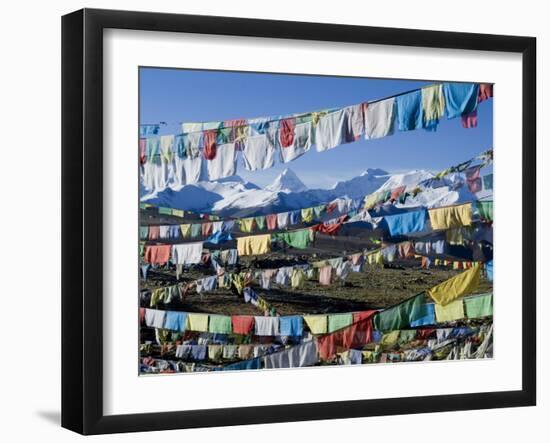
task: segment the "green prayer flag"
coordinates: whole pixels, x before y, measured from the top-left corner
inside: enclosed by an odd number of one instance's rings
[[[232,332],[232,324],[230,316],[216,315],[210,315],[208,331],[212,333],[216,333],[229,334]]]
[[[158,213],[160,214],[167,215],[172,215],[172,209],[170,208],[163,207],[159,207],[158,209]]]
[[[465,314],[467,318],[477,318],[489,316],[493,316],[493,311],[492,294],[484,294],[486,295],[481,295],[464,299]]]
[[[299,124],[308,123],[313,121],[313,117],[311,113],[308,114],[296,117],[296,119],[295,124]]]
[[[148,234],[149,230],[148,226],[140,226],[139,231],[140,240],[141,239],[146,239],[148,238]]]
[[[199,237],[201,234],[202,229],[202,225],[200,224],[192,224],[191,227],[191,236],[192,238]]]
[[[353,317],[352,313],[345,313],[341,314],[332,314],[328,315],[328,332],[330,333],[343,328],[352,324],[353,322]]]
[[[485,220],[489,221],[493,221],[493,201],[477,201],[477,210],[480,217]]]
[[[147,159],[151,162],[160,164],[160,137],[156,136],[157,137],[148,137],[146,140],[146,153]]]
[[[401,330],[400,333],[398,341],[400,344],[404,344],[410,342],[415,339],[416,335],[416,330],[412,329],[413,330]]]
[[[254,218],[256,224],[259,230],[261,230],[265,229],[265,226],[266,220],[265,216],[259,216]]]
[[[274,237],[278,240],[284,241],[287,245],[294,248],[301,249],[307,248],[313,239],[313,232],[310,228],[296,231],[274,234]]]
[[[326,205],[321,205],[313,207],[314,217],[316,219],[320,219],[322,214],[326,209]]]
[[[205,130],[209,130],[218,129],[223,126],[223,122],[219,121],[215,121],[211,122],[204,122],[202,126],[202,129]]]
[[[374,326],[376,330],[383,331],[388,331],[401,329],[409,327],[410,323],[422,317],[424,313],[423,307],[424,301],[424,292],[401,303],[383,311],[377,313],[374,317]]]
[[[217,144],[223,144],[230,143],[233,141],[232,132],[233,134],[233,130],[232,126],[227,128],[219,128],[217,132]]]

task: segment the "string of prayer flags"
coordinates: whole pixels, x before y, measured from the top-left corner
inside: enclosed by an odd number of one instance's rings
[[[208,222],[181,224],[178,229],[175,225],[155,226],[140,226],[140,240],[150,240],[206,237],[210,235],[208,241],[217,244],[231,240],[231,235],[216,233],[231,231],[236,223],[241,232],[250,233],[256,230],[263,230],[267,226],[267,230],[284,229],[289,226],[320,219],[323,212],[330,213],[337,207],[341,215],[331,220],[327,220],[310,227],[314,231],[329,235],[337,235],[340,228],[348,220],[350,224],[359,221],[367,221],[376,229],[382,220],[392,236],[409,234],[423,231],[425,224],[425,209],[422,208],[404,213],[387,215],[382,217],[371,217],[366,208],[357,214],[356,212],[360,202],[348,199],[337,199],[329,204],[269,215],[219,221],[219,216],[204,214],[198,214]],[[472,218],[470,202],[460,205],[428,209],[433,229],[445,229],[450,226],[454,227],[471,225]],[[365,197],[365,208],[387,202],[403,201],[402,197],[412,196],[423,189],[419,188],[411,192],[404,192],[405,187],[401,186],[392,190],[376,192]],[[492,201],[475,202],[476,213],[484,222],[492,221]],[[462,164],[445,170],[442,174],[464,170],[474,159],[472,159]],[[160,213],[184,216],[184,211],[169,208],[159,207]],[[490,161],[492,155],[490,150],[478,157]],[[143,203],[139,207],[149,208],[153,206]]]
[[[329,150],[341,145],[359,140],[363,135],[366,140],[392,135],[395,129],[406,131],[423,128],[433,132],[444,113],[450,118],[460,117],[465,128],[477,126],[477,104],[491,96],[490,86],[468,83],[443,83],[425,87],[372,103],[361,103],[345,107],[302,114],[258,119],[237,119],[217,122],[195,123],[181,123],[182,134],[158,136],[159,125],[140,125],[140,176],[145,189],[151,192],[160,192],[169,186],[178,188],[198,182],[205,173],[209,180],[217,180],[237,173],[236,152],[243,152],[244,167],[249,170],[263,170],[274,166],[278,151],[282,162],[287,162],[297,159],[315,145],[318,152]],[[204,160],[206,167],[201,167]]]
[[[474,327],[466,326],[415,330],[405,329],[387,332],[379,337],[369,327],[369,318],[344,329],[325,336],[317,337],[292,345],[232,344],[223,342],[192,344],[177,344],[168,343],[164,346],[149,344],[140,346],[140,353],[160,353],[164,355],[172,351],[177,361],[149,356],[143,356],[140,360],[140,371],[150,373],[193,372],[257,369],[264,368],[290,368],[311,366],[327,361],[339,364],[390,363],[409,361],[466,359],[490,357],[489,345],[492,338],[493,324],[489,323]],[[210,361],[208,367],[198,363],[206,360]],[[370,345],[374,345],[374,349],[365,349]]]
[[[240,358],[239,368],[257,368],[262,366],[271,368],[309,366],[339,358],[350,363],[370,362],[419,361],[430,355],[437,359],[447,358],[448,352],[442,351],[449,346],[459,343],[472,343],[462,350],[467,358],[477,358],[485,352],[487,342],[486,338],[492,333],[491,325],[446,327],[442,328],[436,325],[466,319],[476,319],[492,316],[492,294],[482,294],[454,301],[444,306],[436,304],[424,304],[433,307],[436,319],[429,328],[411,329],[407,326],[396,329],[378,329],[377,325],[383,312],[390,312],[395,319],[395,308],[406,305],[412,311],[401,310],[400,324],[406,324],[418,309],[413,303],[420,299],[421,294],[382,312],[372,311],[323,315],[270,317],[234,316],[166,311],[140,308],[140,318],[146,325],[155,329],[160,352],[175,351],[175,357],[188,361],[199,361],[208,360],[215,362],[229,361]],[[302,337],[304,323],[313,331],[312,318],[320,319],[325,327],[318,329],[325,331],[296,344],[249,344],[228,336],[232,333],[238,333],[236,325],[242,324],[242,332],[262,337]],[[195,342],[179,344],[181,334],[171,338],[170,331],[180,334],[185,331],[193,331],[211,334]],[[151,352],[154,345],[148,344],[140,347],[140,352]],[[250,359],[262,358],[262,364],[249,366]],[[152,364],[155,359],[147,357],[143,364]],[[475,354],[469,351],[472,345],[479,347]],[[370,344],[375,346],[374,350],[364,348]],[[332,316],[332,326],[327,326]],[[225,369],[219,367],[208,370]]]

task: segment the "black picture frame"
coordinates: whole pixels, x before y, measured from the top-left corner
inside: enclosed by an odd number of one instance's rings
[[[536,405],[536,82],[536,38],[524,37],[325,24],[142,12],[83,9],[64,16],[62,20],[62,426],[83,434],[95,434],[343,418]],[[522,219],[523,260],[522,267],[522,389],[515,391],[445,395],[232,408],[106,416],[103,412],[102,278],[103,162],[103,32],[106,28],[307,40],[508,52],[522,54],[523,84],[522,120],[523,196]]]

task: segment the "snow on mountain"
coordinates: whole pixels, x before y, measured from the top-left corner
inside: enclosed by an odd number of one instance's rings
[[[260,188],[252,183],[244,181],[240,176],[232,176],[214,182],[204,181],[194,184],[184,186],[179,189],[174,189],[168,188],[156,194],[145,195],[141,200],[155,205],[171,207],[189,210],[204,210],[208,208],[212,208],[220,202],[233,200],[244,194],[250,193],[250,191],[262,192]],[[251,200],[250,204],[259,203],[258,201]]]
[[[337,197],[342,196],[346,196],[350,198],[359,198],[364,196],[373,192],[387,181],[389,176],[388,172],[381,169],[377,169],[369,168],[358,176],[346,181],[340,181],[335,184],[332,189]]]
[[[413,171],[406,174],[397,174],[392,176],[383,186],[383,190],[389,190],[399,186],[405,185],[408,192],[419,186],[424,190],[414,197],[408,197],[404,204],[397,203],[394,207],[401,208],[405,208],[423,206],[428,208],[432,208],[451,205],[464,202],[476,200],[479,196],[471,193],[464,181],[464,176],[461,174],[451,174],[441,179],[436,179],[433,174],[425,171]]]
[[[406,191],[409,191],[416,187],[419,183],[425,180],[428,180],[434,177],[434,174],[424,170],[417,170],[404,173],[390,175],[384,183],[377,191],[384,191],[391,190],[397,188],[401,186],[406,186]]]
[[[443,179],[435,179],[433,174],[427,171],[419,170],[401,174],[391,174],[379,169],[369,169],[358,176],[337,183],[330,189],[308,189],[292,170],[286,168],[270,185],[263,189],[236,176],[213,182],[203,182],[185,186],[179,190],[167,189],[155,195],[142,197],[142,200],[160,206],[165,206],[201,212],[213,212],[225,216],[242,217],[280,212],[308,207],[329,202],[338,198],[361,199],[366,195],[379,191],[386,191],[405,185],[407,192],[421,185],[424,190],[415,197],[407,199],[404,204],[396,204],[394,209],[419,206],[436,207],[474,200],[475,196],[468,191],[468,187],[463,185],[463,176],[459,174],[452,174]]]
[[[273,183],[265,188],[267,191],[291,193],[292,192],[302,192],[307,190],[307,188],[304,184],[292,170],[287,167],[282,173],[277,176]]]

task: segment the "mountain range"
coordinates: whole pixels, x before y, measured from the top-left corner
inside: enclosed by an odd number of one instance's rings
[[[407,199],[404,207],[422,206],[431,207],[442,206],[475,199],[466,186],[457,186],[463,181],[461,174],[455,174],[440,180],[433,180],[434,174],[424,170],[416,170],[400,174],[391,174],[381,169],[368,169],[352,179],[337,182],[334,186],[328,189],[309,189],[292,170],[287,168],[268,186],[261,188],[237,175],[212,182],[201,182],[175,190],[169,188],[155,195],[143,197],[142,201],[156,205],[200,212],[216,213],[223,216],[242,217],[280,212],[323,204],[339,198],[359,199],[378,190],[390,190],[404,185],[407,190],[414,189],[420,183],[425,183],[424,192],[419,193],[416,197]]]

